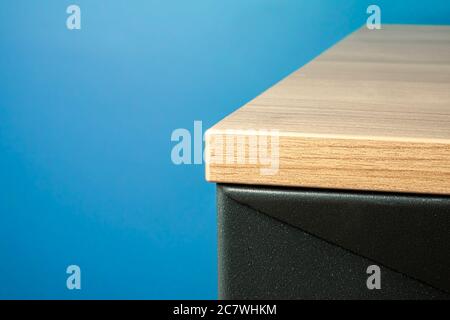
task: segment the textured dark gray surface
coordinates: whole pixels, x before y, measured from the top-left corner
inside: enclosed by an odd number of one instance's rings
[[[225,299],[449,299],[449,294],[411,277],[386,267],[378,261],[374,261],[325,240],[301,229],[298,225],[304,223],[303,219],[286,222],[280,221],[299,213],[306,214],[305,220],[313,222],[310,227],[326,222],[328,226],[324,230],[320,230],[326,238],[328,231],[337,228],[347,230],[357,229],[359,236],[364,230],[366,215],[361,215],[359,220],[354,217],[346,221],[354,227],[342,226],[344,222],[324,220],[313,215],[317,210],[315,202],[319,201],[322,210],[339,210],[341,219],[343,213],[354,210],[354,204],[343,205],[340,201],[350,199],[336,197],[329,203],[317,198],[318,190],[311,194],[303,190],[303,201],[286,207],[287,199],[280,195],[280,189],[263,188],[261,193],[252,187],[228,186],[218,186],[219,256],[219,298]],[[367,275],[366,268],[373,264],[379,264],[382,270],[382,290],[368,290],[366,286]],[[379,246],[374,241],[368,243],[369,248]],[[361,213],[368,208],[358,201],[357,206],[363,206]],[[424,225],[422,232],[433,232]],[[381,242],[380,246],[389,246],[389,243]],[[268,194],[267,190],[274,190],[274,194]],[[383,203],[390,199],[378,199]],[[338,237],[332,232],[331,237]],[[448,248],[447,242],[442,247]],[[397,252],[401,257],[404,252]],[[437,213],[431,210],[430,215]]]

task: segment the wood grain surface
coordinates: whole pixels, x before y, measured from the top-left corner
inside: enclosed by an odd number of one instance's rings
[[[364,27],[353,33],[324,53],[209,129],[205,135],[207,164],[206,177],[208,181],[230,183],[380,191],[441,194],[450,195],[450,26],[383,25],[382,30],[369,30]]]

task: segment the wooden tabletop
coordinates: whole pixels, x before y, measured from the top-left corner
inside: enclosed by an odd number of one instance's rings
[[[229,183],[400,192],[443,194],[450,195],[450,26],[383,25],[381,30],[369,30],[364,27],[353,33],[324,53],[209,129],[206,134],[206,177],[208,181]]]

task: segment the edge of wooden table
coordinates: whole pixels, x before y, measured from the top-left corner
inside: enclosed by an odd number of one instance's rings
[[[299,187],[450,195],[450,57],[442,56],[450,53],[450,27],[436,26],[398,26],[385,26],[387,32],[376,34],[360,29],[241,108],[222,120],[205,133],[206,179],[211,182],[226,183]],[[262,136],[268,152],[279,152],[278,169],[266,170],[272,166],[251,159],[241,162],[238,156],[239,150],[248,156],[251,140]],[[366,83],[392,90],[393,105],[404,108],[400,111],[385,109],[380,111],[369,105],[364,110],[364,94],[372,89]],[[386,45],[386,51],[368,58],[356,53],[357,59],[348,63],[357,66],[354,76],[345,74],[347,64],[345,54],[352,47],[364,49],[365,40],[368,47],[375,45]],[[338,98],[338,107],[329,108],[326,104],[314,99],[314,91],[321,82]],[[353,100],[340,95],[341,86],[355,82],[362,89],[361,97],[356,93]],[[331,129],[327,131],[326,124],[342,115],[343,127],[330,125]],[[408,62],[404,64],[401,58],[402,51],[410,51],[415,45],[417,50],[408,55]],[[409,86],[413,87],[411,96],[396,94]],[[364,78],[364,71],[372,68],[375,80]],[[372,59],[386,59],[383,63],[376,65],[381,71],[374,68]],[[420,80],[408,78],[416,73],[423,76]],[[419,60],[432,54],[431,63]],[[386,85],[381,82],[387,74],[390,78]],[[431,50],[443,48],[444,52],[436,53]],[[225,142],[232,142],[233,148],[227,148]],[[404,37],[404,48],[398,44]],[[270,144],[277,141],[277,150]],[[407,97],[405,102],[394,99]]]

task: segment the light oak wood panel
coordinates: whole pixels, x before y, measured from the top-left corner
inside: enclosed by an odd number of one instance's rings
[[[445,194],[450,194],[450,26],[420,26],[384,25],[382,30],[360,29],[229,116],[206,132],[206,156],[218,159],[217,154],[223,154],[223,161],[209,161],[206,166],[206,177],[208,181],[218,182],[382,191]],[[278,169],[270,174],[261,174],[261,169],[267,167],[267,163],[259,163],[257,153],[252,155],[249,143],[261,137],[278,141],[276,149],[268,143],[268,152],[278,152]],[[221,141],[234,141],[234,148],[218,148]],[[242,153],[247,157],[242,160]]]

